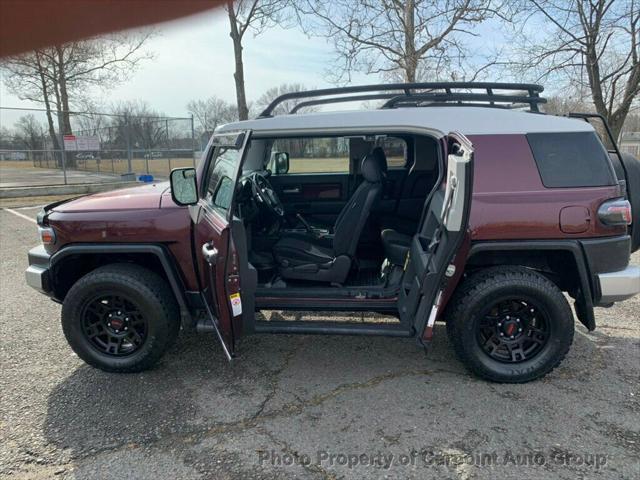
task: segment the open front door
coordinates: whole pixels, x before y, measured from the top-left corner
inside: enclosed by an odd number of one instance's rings
[[[207,160],[199,189],[199,197],[198,204],[191,208],[194,219],[194,253],[196,257],[200,276],[201,294],[210,324],[221,341],[225,355],[230,359],[234,356],[235,344],[242,333],[242,296],[240,278],[240,261],[237,246],[232,233],[232,227],[236,184],[241,171],[243,155],[250,136],[250,130],[236,133],[216,136],[212,139],[212,151]]]
[[[432,335],[433,325],[438,314],[441,298],[448,281],[455,273],[455,268],[452,262],[464,238],[467,228],[471,201],[473,180],[473,147],[469,140],[460,133],[449,133],[445,184],[434,193],[427,203],[417,234],[413,237],[410,249],[406,259],[402,287],[399,295],[398,304],[400,319],[405,325],[413,325],[417,336],[425,341],[429,341]]]

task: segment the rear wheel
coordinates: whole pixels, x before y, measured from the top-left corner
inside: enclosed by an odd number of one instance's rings
[[[459,358],[473,372],[483,378],[497,382],[520,383],[540,378],[555,368],[563,359],[571,346],[574,328],[571,310],[564,296],[557,286],[541,274],[523,267],[496,267],[482,271],[466,279],[450,301],[446,316],[449,337]]]
[[[172,293],[165,281],[155,273],[139,266],[127,264],[114,264],[98,268],[78,280],[68,292],[63,303],[62,314],[62,327],[68,342],[76,354],[88,364],[109,372],[135,372],[147,369],[156,363],[177,337],[179,326],[179,309]]]

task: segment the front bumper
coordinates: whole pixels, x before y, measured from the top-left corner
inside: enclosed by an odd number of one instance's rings
[[[597,274],[601,295],[599,304],[608,304],[624,300],[634,296],[640,292],[640,267],[634,265],[630,265],[623,270],[613,272]]]
[[[41,245],[30,250],[28,255],[29,265],[25,273],[26,283],[31,287],[42,293],[49,295],[52,293],[52,287],[50,279],[50,255],[46,252],[45,247]]]

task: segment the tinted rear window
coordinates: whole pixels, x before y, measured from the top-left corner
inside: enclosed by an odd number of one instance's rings
[[[568,133],[536,133],[528,134],[527,138],[535,159],[543,184],[547,187],[587,187],[611,185],[615,183],[607,152],[594,132],[572,132]]]

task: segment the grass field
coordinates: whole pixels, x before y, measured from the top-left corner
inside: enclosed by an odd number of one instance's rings
[[[150,174],[160,176],[168,177],[170,172],[174,168],[191,167],[195,166],[193,160],[186,158],[160,158],[156,159],[132,159],[131,163],[132,171],[138,174]],[[108,173],[121,174],[130,172],[127,159],[104,159],[100,161],[94,160],[80,160],[77,164],[76,170]]]
[[[194,162],[188,158],[156,158],[154,159],[132,159],[131,165],[134,173],[139,174],[150,174],[167,178],[172,168],[189,167],[194,167]],[[76,165],[68,170],[74,170],[118,175],[130,172],[126,157],[117,159],[85,160],[76,160]],[[35,164],[31,161],[4,160],[0,162],[0,174],[3,167],[25,169],[31,170],[40,168],[45,169],[49,168],[54,169],[58,168],[54,161],[38,163]]]
[[[349,170],[347,158],[342,157],[340,158],[290,158],[289,173],[293,174],[308,173],[345,173]],[[390,168],[405,166],[405,158],[401,156],[396,157],[388,157],[387,161]]]
[[[331,173],[346,173],[348,169],[348,159],[343,158],[290,158],[289,174]],[[155,158],[151,159],[132,159],[131,164],[133,172],[138,175],[147,173],[158,177],[168,177],[171,170],[175,168],[190,167],[194,166],[194,162],[188,158]],[[71,170],[120,175],[129,172],[128,162],[126,158],[115,158],[113,159],[86,159],[76,160],[76,165]],[[0,174],[3,167],[24,169],[31,170],[41,168],[57,169],[55,161],[45,162],[34,165],[33,161],[25,160],[1,160],[0,165]],[[388,157],[388,163],[391,168],[404,165],[404,157]]]

